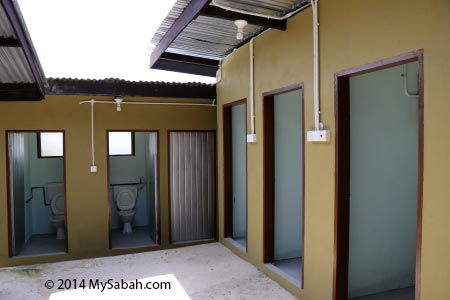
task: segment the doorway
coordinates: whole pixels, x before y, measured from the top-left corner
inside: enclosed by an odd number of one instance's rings
[[[247,146],[246,142],[247,126],[247,103],[245,99],[228,104],[223,106],[224,146],[224,212],[225,216],[224,233],[224,237],[229,239],[234,245],[245,252],[247,251]]]
[[[304,238],[304,139],[303,104],[303,84],[295,84],[280,89],[265,93],[263,101],[264,129],[264,264],[298,286],[303,286]]]
[[[159,214],[159,195],[158,191],[159,177],[159,153],[158,149],[159,141],[158,131],[107,131],[108,149],[108,177],[109,195],[108,204],[110,211],[109,229],[110,233],[110,249],[137,248],[158,245],[160,241]]]
[[[64,131],[7,131],[8,192],[9,238],[9,257],[24,256],[33,256],[66,253],[67,249],[65,174],[65,156]]]
[[[410,53],[364,66],[336,73],[336,171],[335,259],[334,282],[334,300],[420,299],[420,269],[421,247],[423,156],[423,52],[419,50]]]

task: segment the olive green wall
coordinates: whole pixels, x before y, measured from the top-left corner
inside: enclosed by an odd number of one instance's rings
[[[90,115],[90,104],[79,105],[79,101],[91,98],[87,96],[59,96],[53,95],[40,102],[0,102],[0,266],[38,263],[71,259],[129,253],[138,250],[108,250],[108,228],[109,208],[107,174],[106,129],[159,130],[160,183],[160,206],[162,247],[143,248],[142,250],[169,248],[168,183],[168,163],[167,158],[168,130],[216,130],[216,107],[141,105],[123,105],[122,112],[117,112],[114,105],[95,105],[95,149],[98,171],[95,175],[90,173],[91,156]],[[5,130],[65,130],[65,150],[68,242],[69,250],[67,254],[42,257],[34,257],[8,258],[7,185],[6,173]],[[200,102],[211,103],[211,100],[188,99],[169,99],[125,97],[125,101],[145,101]],[[112,97],[93,97],[97,100],[112,100]]]
[[[271,30],[255,39],[255,86],[257,143],[248,145],[248,254],[243,254],[223,239],[223,147],[222,104],[249,97],[249,44],[242,47],[222,61],[222,81],[217,85],[218,103],[217,115],[218,119],[219,225],[220,240],[236,252],[256,265],[304,300],[315,299],[331,299],[333,290],[335,186],[334,72],[366,64],[419,49],[424,49],[425,87],[425,123],[423,215],[422,276],[421,299],[443,300],[450,298],[450,237],[448,230],[450,223],[448,216],[450,209],[448,175],[450,167],[450,140],[441,131],[449,127],[450,102],[447,84],[450,80],[450,0],[419,1],[415,0],[380,1],[344,0],[319,0],[320,22],[320,72],[321,116],[326,128],[331,130],[331,142],[324,144],[305,144],[305,226],[304,289],[299,289],[268,269],[263,264],[263,144],[262,93],[295,83],[304,82],[305,90],[305,130],[313,129],[313,63],[312,40],[312,12],[309,8],[288,20],[288,28],[286,32]]]

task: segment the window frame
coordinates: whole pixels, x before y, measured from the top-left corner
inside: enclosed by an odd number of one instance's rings
[[[121,131],[119,130],[117,131],[108,131],[107,137],[107,141],[108,145],[107,146],[108,156],[117,157],[135,156],[135,132],[130,130],[125,130]],[[127,132],[131,133],[131,154],[112,154],[110,153],[111,149],[110,144],[110,134],[113,133],[129,133]]]
[[[65,152],[65,132],[63,131],[38,131],[36,132],[37,144],[37,155],[38,159],[55,158],[64,158]],[[43,133],[61,133],[62,135],[62,155],[58,156],[43,156],[42,153],[41,148],[42,150],[41,135]]]

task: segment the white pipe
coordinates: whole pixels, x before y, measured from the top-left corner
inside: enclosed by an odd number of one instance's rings
[[[234,8],[217,3],[217,1],[216,0],[212,0],[211,4],[227,11],[230,11],[253,16],[277,20],[284,20],[289,18],[295,14],[309,7],[309,5],[306,5],[301,7],[296,10],[285,15],[280,17],[263,14],[257,13],[252,12],[235,8]]]
[[[403,78],[403,82],[404,94],[408,97],[410,97],[415,98],[419,96],[419,94],[415,94],[409,93],[407,85],[407,64],[403,65],[403,75],[402,73]]]
[[[250,78],[249,82],[250,88],[250,96],[249,94],[250,100],[250,110],[251,118],[250,122],[251,126],[251,130],[250,134],[255,134],[255,123],[254,96],[254,39],[253,37],[250,41]]]
[[[185,103],[165,102],[141,102],[125,101],[121,102],[121,105],[127,104],[136,105],[168,105],[189,106],[203,106],[216,107],[215,100],[216,99],[214,99],[212,104],[200,103]],[[100,100],[96,100],[92,99],[93,102],[99,104],[112,104],[116,105],[118,104],[114,101]],[[91,99],[86,101],[81,101],[80,104],[91,103]]]
[[[319,98],[320,100],[319,87],[319,30],[318,13],[317,0],[310,0],[313,12],[313,42],[314,64],[314,114],[315,130],[322,130],[323,125],[320,121],[320,103]]]
[[[91,105],[91,152],[92,162],[91,166],[95,166],[95,152],[94,133],[94,105],[95,101],[96,100],[92,99],[88,101]]]

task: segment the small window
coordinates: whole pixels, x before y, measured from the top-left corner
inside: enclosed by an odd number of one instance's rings
[[[134,155],[134,132],[109,132],[109,155],[114,156],[125,156],[130,155],[128,156]]]
[[[63,132],[41,132],[37,134],[38,140],[38,157],[40,158],[59,157],[63,157],[64,149],[63,136]]]

